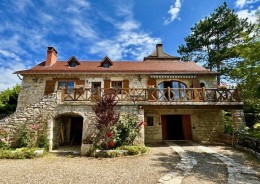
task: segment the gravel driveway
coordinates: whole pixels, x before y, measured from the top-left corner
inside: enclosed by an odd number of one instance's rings
[[[66,184],[70,183],[74,184],[79,183],[90,184],[94,183],[103,184],[117,183],[124,184],[126,183],[137,184],[156,183],[159,179],[161,177],[174,169],[175,165],[173,164],[179,162],[179,157],[171,148],[166,145],[153,145],[150,149],[150,153],[146,155],[129,157],[109,158],[98,159],[82,157],[74,157],[51,155],[43,158],[22,160],[0,160],[0,183],[3,184],[30,183],[30,184],[37,183],[59,183]]]
[[[90,184],[94,183],[103,184],[125,184],[129,183],[134,184],[154,184],[158,183],[167,184],[190,184],[227,183],[231,184],[244,183],[249,183],[260,184],[260,169],[259,165],[260,161],[255,159],[249,159],[245,154],[230,147],[219,145],[203,145],[190,142],[172,142],[168,145],[156,145],[150,146],[150,153],[146,155],[130,157],[108,158],[99,159],[82,157],[74,157],[51,154],[43,158],[22,160],[0,160],[0,183],[6,184],[25,183],[65,183],[82,183]]]

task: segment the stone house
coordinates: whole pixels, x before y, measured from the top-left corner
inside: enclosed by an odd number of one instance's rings
[[[18,105],[16,113],[0,122],[0,126],[10,129],[15,123],[19,123],[27,121],[33,121],[40,116],[45,118],[48,122],[49,130],[50,150],[55,149],[62,145],[68,145],[79,144],[83,148],[88,138],[93,132],[93,124],[95,117],[92,107],[96,99],[109,89],[116,93],[118,103],[117,108],[118,112],[128,112],[136,114],[140,121],[146,122],[142,132],[142,136],[138,141],[142,143],[159,142],[166,140],[183,140],[206,141],[217,141],[219,136],[223,131],[223,117],[222,110],[227,109],[231,110],[233,114],[233,120],[237,123],[243,118],[242,103],[239,98],[239,94],[236,89],[218,88],[216,80],[218,73],[209,71],[193,62],[182,62],[179,58],[164,53],[162,44],[157,44],[154,52],[142,61],[112,61],[109,57],[105,57],[100,61],[79,61],[74,55],[66,61],[57,61],[57,51],[52,47],[48,47],[46,61],[43,62],[28,70],[18,71],[14,73],[23,77],[21,89],[19,96]]]

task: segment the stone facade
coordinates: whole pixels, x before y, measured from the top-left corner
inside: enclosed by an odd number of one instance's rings
[[[224,124],[223,126],[223,121],[222,110],[190,109],[169,109],[165,110],[159,109],[153,109],[151,110],[146,110],[145,112],[145,120],[147,120],[146,118],[149,117],[153,117],[154,121],[154,125],[152,126],[146,126],[145,129],[145,142],[160,142],[163,140],[162,133],[162,127],[161,116],[164,115],[190,115],[191,119],[191,126],[192,140],[197,141],[215,141],[217,140],[219,135],[223,132]]]
[[[74,75],[26,75],[23,80],[22,87],[19,97],[18,103],[17,112],[11,116],[0,121],[0,126],[10,130],[17,124],[25,122],[35,121],[40,116],[48,121],[49,128],[50,150],[60,146],[60,128],[61,130],[60,118],[67,118],[66,122],[70,121],[69,119],[74,116],[83,118],[82,139],[83,140],[87,139],[95,131],[93,125],[95,117],[92,110],[92,106],[91,102],[86,103],[82,102],[63,102],[61,99],[61,92],[57,91],[52,94],[50,95],[44,96],[44,92],[46,81],[54,78],[58,80],[64,80],[74,78],[85,81],[85,88],[91,88],[91,82],[101,82],[101,88],[104,88],[104,80],[118,81],[129,80],[129,88],[146,88],[149,75],[119,74],[114,75],[102,74],[90,75],[76,74]],[[118,112],[129,112],[137,115],[140,121],[147,121],[147,117],[153,117],[154,122],[153,126],[147,126],[141,131],[142,136],[138,141],[138,143],[160,142],[163,140],[163,136],[161,120],[161,115],[190,115],[192,140],[197,141],[212,141],[217,140],[218,135],[223,132],[223,123],[222,110],[202,109],[190,109],[188,105],[193,105],[197,102],[186,102],[187,108],[176,109],[173,105],[181,104],[181,102],[171,102],[172,109],[158,109],[150,108],[142,109],[142,105],[149,106],[150,102],[136,103],[130,102],[118,103],[117,108]],[[214,76],[202,76],[197,75],[198,83],[204,83],[205,87],[212,88],[216,86],[216,81]],[[193,84],[192,79],[184,78],[177,79],[156,79],[156,84],[167,81],[179,81],[185,84],[189,89]],[[234,110],[233,112],[234,122],[241,122],[241,116],[243,116],[243,112]],[[67,123],[64,128],[68,129],[66,135],[69,140],[69,135],[70,123]],[[158,102],[158,105],[163,106],[168,104],[165,102]],[[58,87],[56,81],[55,87],[56,91]]]

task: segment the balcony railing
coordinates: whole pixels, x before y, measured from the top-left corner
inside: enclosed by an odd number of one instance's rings
[[[62,90],[62,101],[95,101],[99,98],[106,93],[112,93],[116,95],[116,100],[124,102],[166,102],[240,102],[240,98],[239,91],[236,89],[211,88],[166,88],[162,89],[156,88],[130,88],[112,89],[90,88],[75,88],[69,92],[66,92],[66,89]]]

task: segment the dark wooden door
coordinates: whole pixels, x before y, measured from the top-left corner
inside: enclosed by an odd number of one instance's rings
[[[182,115],[182,123],[184,139],[187,140],[192,140],[191,124],[190,115]]]
[[[162,131],[162,138],[163,140],[167,140],[167,115],[162,115],[161,117]]]

